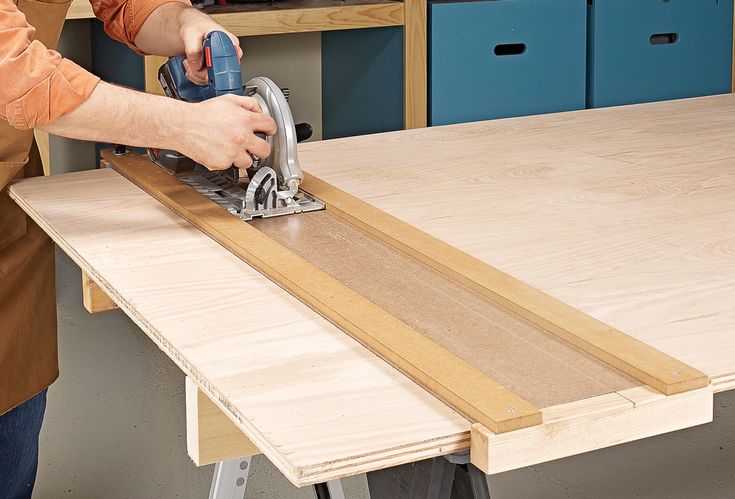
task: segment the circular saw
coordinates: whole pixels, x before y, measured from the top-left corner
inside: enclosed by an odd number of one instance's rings
[[[253,165],[247,169],[247,176],[241,177],[239,170],[233,167],[223,172],[210,171],[203,166],[174,151],[149,150],[149,158],[173,173],[191,187],[245,220],[260,217],[264,218],[324,209],[324,203],[299,189],[303,176],[297,157],[297,143],[310,137],[313,131],[308,123],[295,124],[288,101],[289,91],[278,86],[270,79],[265,77],[252,78],[243,86],[239,60],[236,49],[227,35],[220,31],[214,31],[205,38],[203,48],[208,74],[208,84],[204,86],[195,85],[186,76],[183,64],[185,56],[171,57],[159,70],[159,79],[166,94],[171,97],[191,102],[197,102],[225,94],[246,95],[256,99],[263,113],[271,117],[276,122],[277,132],[272,136],[258,135],[269,143],[272,152],[265,158],[253,157]]]

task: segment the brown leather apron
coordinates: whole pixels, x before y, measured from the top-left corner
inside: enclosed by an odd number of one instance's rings
[[[0,118],[0,415],[26,400],[51,384],[58,376],[55,290],[54,245],[42,230],[23,213],[8,196],[4,186],[14,179],[43,175],[39,152],[34,142],[32,130],[17,130]],[[71,0],[17,0],[18,9],[24,13],[29,24],[36,28],[36,38],[49,48],[56,47]]]

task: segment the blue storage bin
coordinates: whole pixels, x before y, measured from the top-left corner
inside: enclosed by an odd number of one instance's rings
[[[586,53],[586,0],[487,0],[468,2],[430,2],[429,21],[429,123],[435,125],[580,109],[585,107]]]
[[[588,88],[588,107],[599,107],[731,92],[731,84],[733,0],[592,0],[589,7]]]

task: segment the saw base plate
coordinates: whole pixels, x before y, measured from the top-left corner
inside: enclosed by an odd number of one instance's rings
[[[246,202],[247,182],[237,181],[227,176],[217,172],[204,172],[187,175],[177,176],[178,179],[209,199],[220,205],[228,211],[246,221],[256,218],[268,218],[313,211],[323,210],[326,206],[321,200],[303,191],[299,190],[290,201],[281,206],[265,209],[246,209]]]

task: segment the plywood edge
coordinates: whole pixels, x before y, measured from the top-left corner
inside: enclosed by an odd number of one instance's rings
[[[678,430],[710,422],[713,418],[713,390],[708,387],[668,396],[653,391],[646,386],[543,409],[543,424],[501,435],[494,434],[479,424],[473,424],[471,431],[471,457],[473,464],[488,474],[499,473]]]
[[[554,298],[388,214],[361,200],[305,172],[303,189],[325,201],[328,210],[356,226],[504,307],[615,368],[667,395],[705,387],[710,383],[707,375],[664,353]]]
[[[542,414],[537,408],[510,390],[460,359],[419,332],[411,328],[362,296],[253,227],[243,222],[140,156],[129,154],[122,157],[103,152],[102,157],[114,165],[114,169],[243,260],[361,343],[470,420],[481,423],[497,434],[539,424]]]
[[[209,398],[205,393],[198,388],[193,380],[187,376],[185,381],[186,399],[186,429],[188,454],[197,466],[201,466],[231,459],[259,454],[260,450],[245,435]]]
[[[715,393],[731,390],[735,389],[735,373],[729,373],[729,374],[717,376],[712,378],[711,385]]]
[[[117,304],[108,296],[86,272],[81,271],[82,287],[82,299],[83,305],[88,312],[92,314],[113,310],[118,308]]]
[[[328,7],[317,7],[298,9],[278,9],[254,12],[239,12],[212,14],[210,17],[237,36],[247,36],[341,30],[404,25],[404,7],[402,2],[380,2],[382,3],[355,5],[340,5]]]

